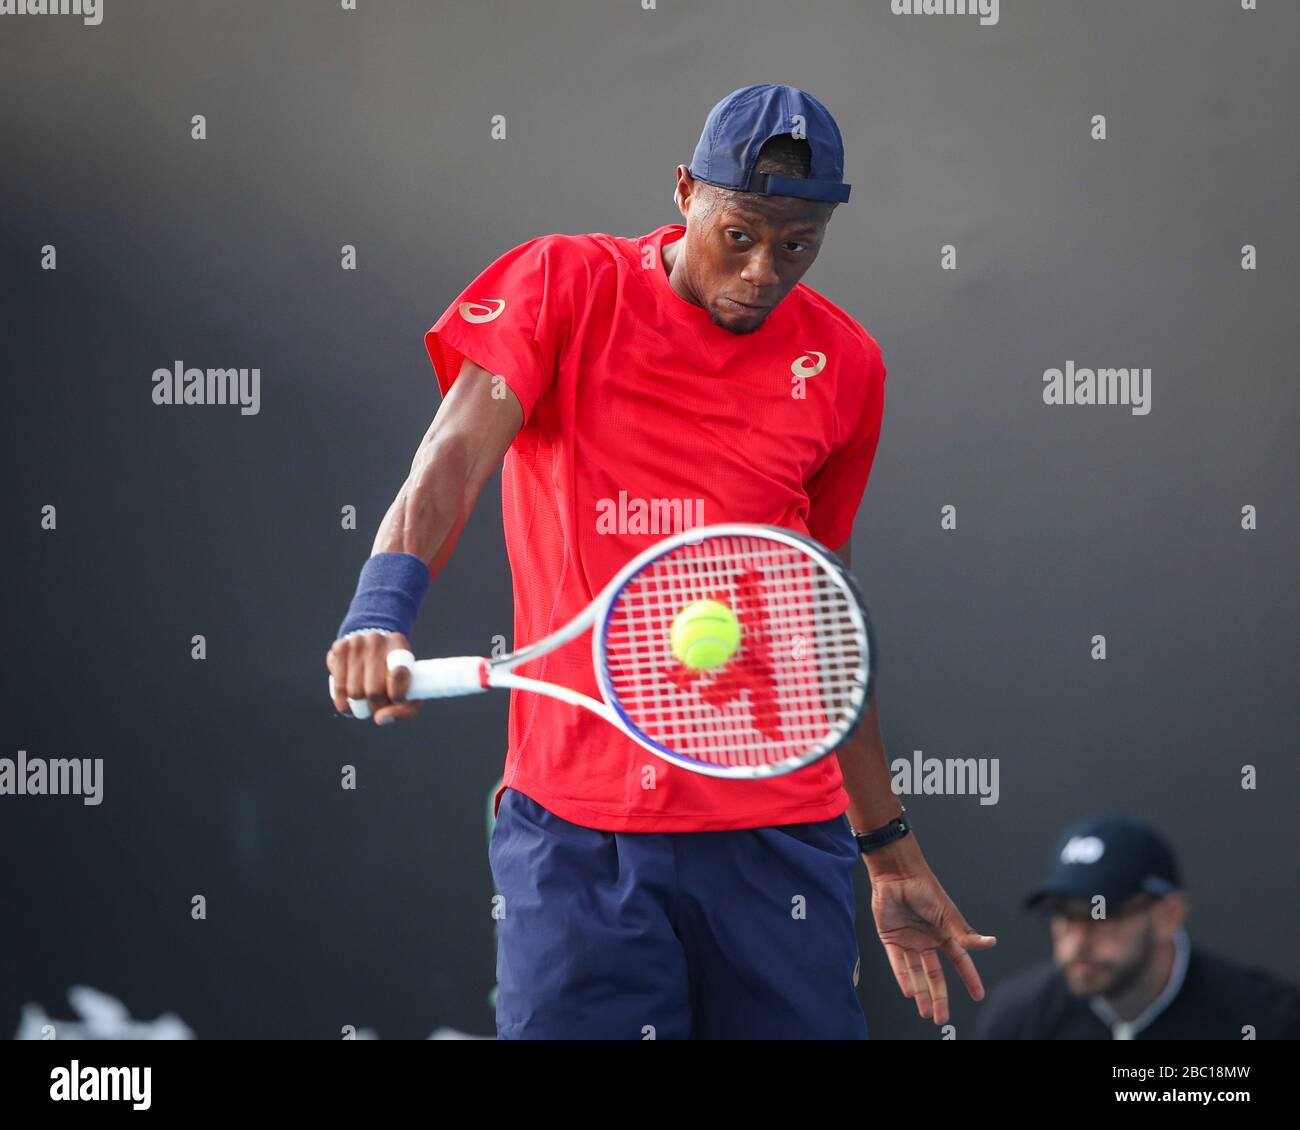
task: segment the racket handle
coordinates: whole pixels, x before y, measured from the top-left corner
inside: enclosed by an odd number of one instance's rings
[[[407,700],[454,697],[480,693],[487,689],[487,662],[480,657],[468,656],[415,661],[409,651],[397,650],[388,655],[388,666],[390,671],[401,665],[411,670],[411,683]],[[347,699],[353,718],[370,719],[371,712],[365,699]],[[332,674],[329,678],[330,697],[334,696],[335,684]]]
[[[487,663],[483,658],[475,656],[461,656],[417,661],[410,665],[412,679],[407,699],[429,699],[461,696],[480,693],[487,690]]]

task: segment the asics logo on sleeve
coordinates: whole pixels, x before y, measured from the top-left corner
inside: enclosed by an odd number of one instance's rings
[[[472,301],[462,302],[458,308],[458,312],[465,321],[472,323],[485,323],[495,320],[504,311],[506,304],[505,300],[499,299],[491,299],[480,302]],[[493,303],[498,304],[493,308]]]
[[[806,353],[797,358],[791,365],[790,370],[794,376],[801,378],[813,377],[823,371],[826,363],[826,354],[813,350]],[[812,358],[817,359],[810,364]]]

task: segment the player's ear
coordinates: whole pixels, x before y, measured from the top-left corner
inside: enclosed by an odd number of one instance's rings
[[[684,182],[689,183],[690,175],[685,166],[678,165],[677,170],[677,177],[673,192],[673,203],[684,218],[688,210],[683,190]]]
[[[689,219],[689,212],[696,203],[701,200],[700,194],[701,190],[700,183],[695,181],[687,166],[679,165],[677,182],[674,191],[674,202],[684,219]]]
[[[1171,932],[1182,926],[1186,920],[1190,911],[1189,900],[1184,892],[1174,892],[1165,896],[1161,901],[1159,912],[1165,927]]]

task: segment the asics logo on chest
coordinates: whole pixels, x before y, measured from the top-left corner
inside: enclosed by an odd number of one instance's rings
[[[793,375],[800,378],[805,378],[815,376],[822,372],[826,364],[826,354],[812,349],[798,357],[790,366],[790,370]]]

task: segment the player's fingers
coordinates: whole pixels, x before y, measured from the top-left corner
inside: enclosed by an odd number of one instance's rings
[[[985,991],[973,960],[960,941],[956,938],[951,938],[943,944],[943,949],[960,977],[967,991],[973,1000],[979,1001],[984,998]],[[967,939],[973,935],[966,935]]]
[[[372,714],[391,703],[388,694],[388,676],[387,655],[389,650],[388,635],[377,631],[363,635],[364,658],[363,662],[364,696]]]
[[[391,646],[386,656],[387,674],[387,691],[390,701],[397,703],[405,701],[411,685],[411,666],[414,662],[414,657],[402,637],[396,635],[391,639],[401,646]]]
[[[983,935],[974,930],[964,919],[958,916],[951,930],[950,938],[965,948],[970,949],[982,949],[991,947],[997,944],[997,937]]]
[[[364,719],[370,717],[371,711],[366,701],[363,637],[352,636],[336,641],[333,648],[334,662],[334,673],[330,676],[331,696],[339,712],[347,716]]]
[[[913,986],[915,1000],[921,1017],[928,1019],[932,1014],[932,1005],[924,969],[921,964],[919,956],[909,951],[907,956],[909,977]]]
[[[914,991],[908,971],[905,958],[900,947],[891,944],[885,946],[886,954],[897,983],[903,996],[911,1000],[914,996]]]
[[[336,642],[330,653],[331,663],[330,685],[332,701],[337,711],[344,715],[351,715],[351,709],[348,702],[349,692],[349,673],[348,650],[346,646]]]
[[[422,703],[416,702],[400,703],[384,707],[374,714],[374,722],[379,725],[386,725],[394,722],[406,720],[415,717]]]
[[[337,712],[344,715],[351,714],[345,692],[335,676],[330,676],[329,685],[332,703]]]
[[[921,957],[924,972],[932,1005],[932,1018],[936,1024],[946,1024],[949,1018],[948,991],[946,981],[937,951],[929,950],[923,953]]]

